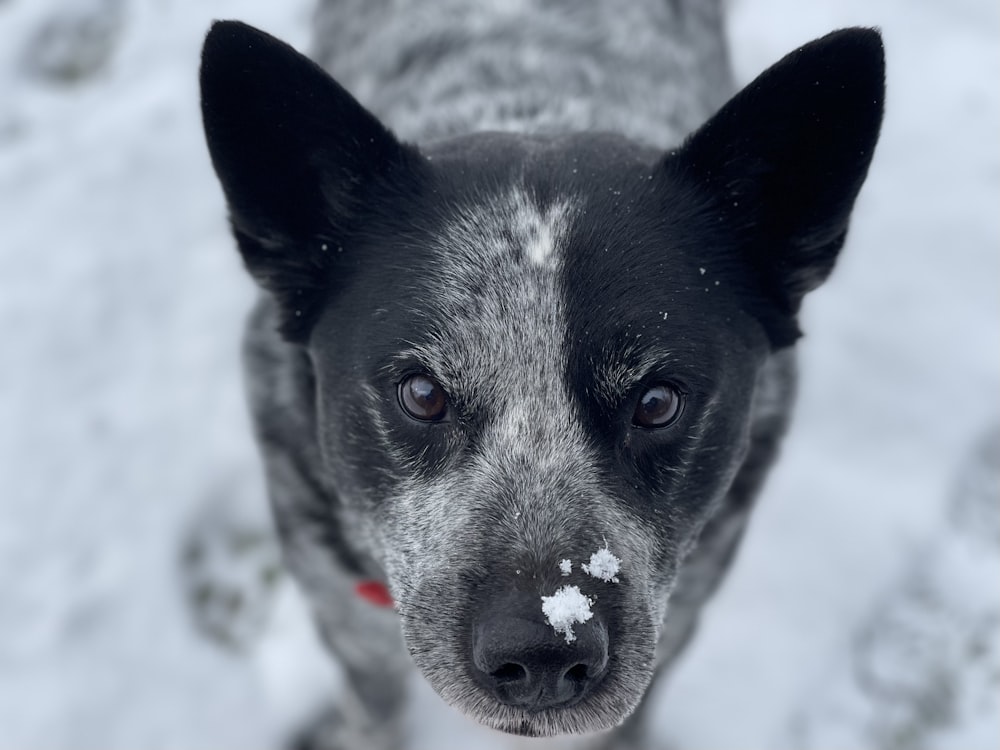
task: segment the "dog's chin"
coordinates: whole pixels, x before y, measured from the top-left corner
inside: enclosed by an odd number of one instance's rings
[[[613,728],[624,720],[624,716],[614,723],[594,722],[592,717],[588,717],[573,709],[548,710],[537,713],[532,713],[515,710],[477,718],[481,724],[497,731],[525,737],[542,738],[565,735],[593,733]]]
[[[432,686],[451,706],[477,722],[491,729],[514,735],[539,738],[566,735],[588,734],[609,730],[621,724],[637,707],[645,690],[652,678],[652,673],[640,668],[631,674],[628,680],[616,679],[617,675],[609,675],[595,691],[578,702],[571,705],[534,711],[501,703],[473,683],[457,684],[453,679],[442,684],[431,675],[425,675]]]
[[[586,734],[608,730],[622,723],[634,709],[634,705],[611,705],[599,700],[585,700],[570,707],[546,709],[539,711],[528,711],[520,708],[508,706],[491,701],[493,705],[487,708],[480,706],[476,711],[466,711],[467,715],[489,728],[511,734],[529,737],[549,737],[563,735]]]

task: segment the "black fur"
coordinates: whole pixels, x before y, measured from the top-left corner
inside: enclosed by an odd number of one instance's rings
[[[203,121],[214,165],[223,179],[233,229],[249,272],[282,303],[283,330],[290,339],[302,342],[315,322],[324,298],[346,270],[336,257],[373,218],[367,215],[368,208],[391,201],[394,192],[407,192],[419,175],[422,162],[414,149],[406,148],[319,67],[274,38],[242,24],[217,24],[205,41],[201,74]]]

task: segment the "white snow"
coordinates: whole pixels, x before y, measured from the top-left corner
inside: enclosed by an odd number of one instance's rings
[[[196,82],[200,42],[212,17],[241,18],[305,48],[313,1],[6,0],[0,6],[0,459],[0,747],[56,750],[215,747],[275,748],[337,681],[293,589],[283,586],[265,638],[241,653],[219,651],[189,625],[178,573],[181,535],[208,497],[238,497],[265,522],[258,461],[247,424],[238,369],[238,332],[253,293],[227,232],[222,195],[209,163],[200,126]],[[914,561],[922,549],[964,578],[945,600],[973,614],[1000,600],[1000,576],[961,562],[961,538],[941,540],[950,487],[969,471],[965,460],[982,431],[1000,420],[998,280],[1000,276],[1000,89],[1000,6],[993,0],[914,3],[910,0],[733,0],[731,29],[735,68],[743,82],[805,41],[847,24],[879,25],[886,38],[889,86],[885,131],[833,279],[806,300],[798,413],[777,470],[769,481],[731,576],[704,617],[697,637],[665,688],[655,694],[654,728],[672,748],[798,747],[795,736],[824,740],[861,738],[875,706],[850,686],[857,636],[871,623],[912,617],[915,633],[923,615],[909,604],[909,582],[929,574]],[[59,71],[60,44],[52,42],[41,65],[24,65],[31,43],[48,21],[104,5],[121,7],[121,19],[96,31],[116,41],[110,55],[86,55],[99,72],[76,83],[48,81],[43,71]],[[419,748],[500,750],[517,741],[474,727],[416,678],[412,723]],[[936,750],[992,750],[1000,745],[995,682],[990,702],[967,701],[911,745]],[[949,665],[959,696],[975,695],[985,661]],[[925,661],[895,661],[903,684],[926,685]]]
[[[1000,429],[987,436],[962,472],[938,532],[911,551],[906,568],[853,631],[848,661],[839,657],[812,692],[817,698],[803,703],[789,730],[789,743],[804,750],[838,747],[995,747],[997,683],[1000,672],[1000,599],[984,596],[979,587],[1000,569]]]
[[[548,623],[554,628],[557,633],[563,634],[568,644],[576,639],[572,625],[586,622],[594,616],[590,608],[594,601],[583,594],[576,585],[568,585],[560,588],[551,596],[541,596],[542,610]]]
[[[572,571],[572,563],[570,559],[564,559],[560,561],[559,565],[562,576],[569,576]]]
[[[591,576],[607,582],[619,583],[617,576],[620,569],[621,560],[610,552],[607,547],[603,547],[592,554],[589,562],[582,565],[583,570]]]

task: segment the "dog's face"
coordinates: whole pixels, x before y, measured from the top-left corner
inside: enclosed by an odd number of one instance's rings
[[[636,707],[653,674],[657,643],[678,568],[730,486],[747,450],[759,373],[772,353],[795,340],[798,303],[831,269],[877,136],[882,96],[881,46],[874,32],[841,32],[789,56],[735,99],[680,149],[663,155],[606,134],[550,138],[483,133],[416,150],[400,144],[331,79],[287,47],[245,26],[220,23],[207,40],[202,77],[208,144],[229,200],[234,230],[249,269],[278,302],[287,339],[307,349],[316,379],[319,443],[341,517],[386,575],[414,661],[436,690],[451,703],[491,727],[532,736],[599,730],[616,725]]]
[[[483,135],[431,151],[427,183],[411,191],[345,252],[362,258],[342,292],[328,302],[309,335],[309,347],[317,376],[324,453],[340,495],[363,526],[397,599],[408,644],[423,672],[445,698],[495,727],[534,734],[605,728],[618,722],[638,700],[650,679],[655,645],[669,590],[682,554],[727,487],[745,451],[756,372],[769,351],[765,330],[741,305],[747,271],[725,259],[726,237],[712,227],[695,237],[682,222],[672,222],[666,206],[688,216],[701,208],[684,189],[655,176],[656,158],[609,137],[579,138],[562,143]],[[496,634],[511,618],[543,621],[542,598],[571,585],[593,600],[593,619],[577,627],[573,646],[547,625],[538,634],[582,672],[575,681],[551,687],[553,706],[537,711],[534,694],[498,685],[492,673],[520,660],[475,652],[480,640],[529,639],[524,633]],[[621,561],[617,584],[589,575],[580,567],[605,548]],[[608,650],[587,654],[582,633],[595,631]]]

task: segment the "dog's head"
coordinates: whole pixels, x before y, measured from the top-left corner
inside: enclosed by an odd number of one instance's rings
[[[318,438],[328,478],[364,552],[380,563],[397,603],[407,644],[421,672],[449,702],[496,729],[535,735],[598,730],[618,724],[635,708],[652,676],[657,643],[678,568],[728,489],[746,454],[760,372],[773,353],[794,343],[801,297],[825,279],[834,263],[877,139],[883,102],[882,46],[876,31],[839,31],[798,50],[760,76],[676,150],[660,154],[607,134],[550,138],[480,133],[418,149],[400,142],[322,70],[280,42],[238,23],[219,23],[206,40],[202,71],[203,108],[209,148],[228,200],[234,232],[250,274],[277,300],[284,337],[307,350],[316,378]]]

